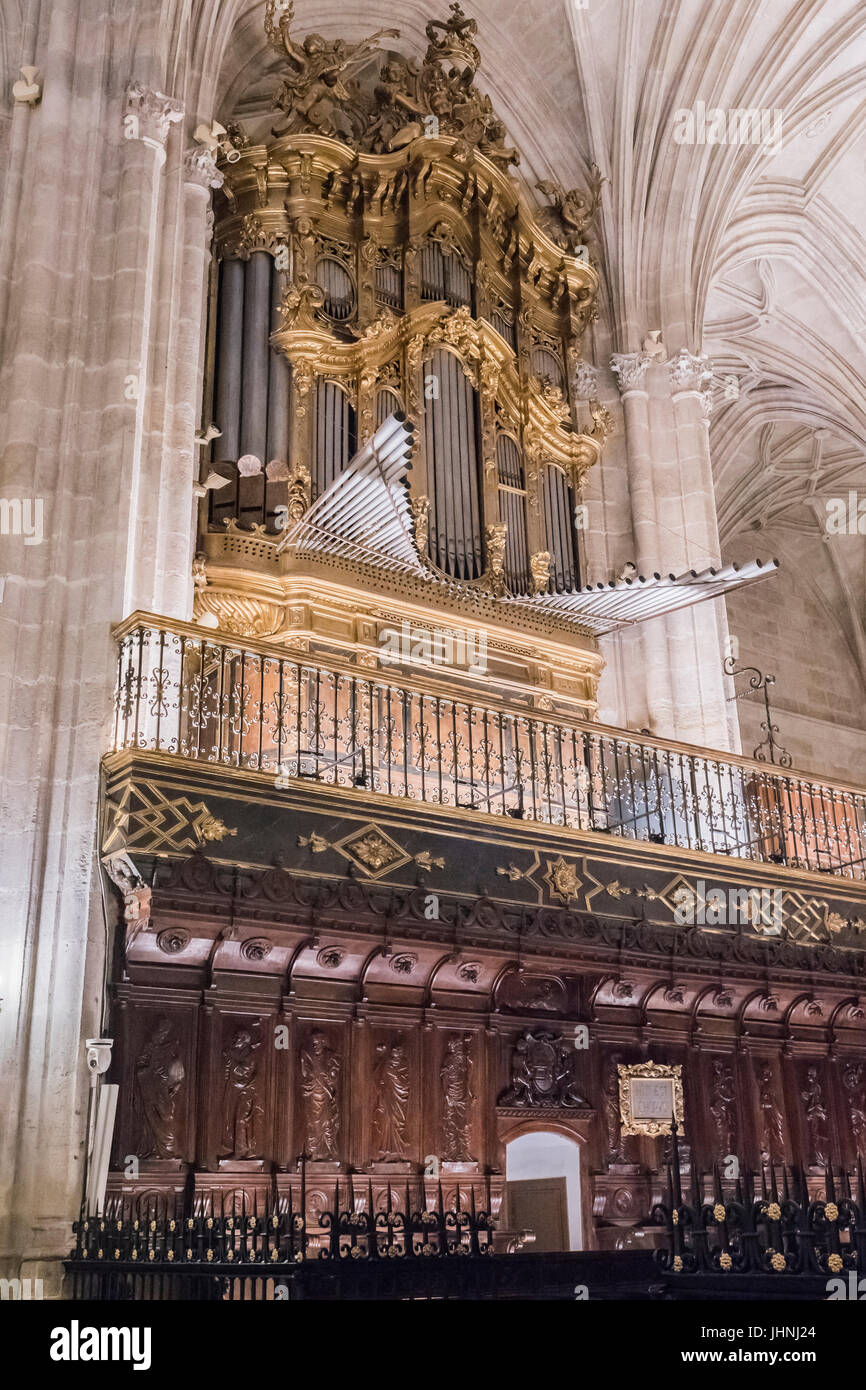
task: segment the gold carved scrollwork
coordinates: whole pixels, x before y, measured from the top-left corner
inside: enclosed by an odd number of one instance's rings
[[[413,521],[414,539],[419,555],[423,556],[426,552],[428,536],[428,524],[430,504],[429,498],[423,494],[412,499],[410,504]]]
[[[220,630],[236,636],[261,638],[269,636],[278,631],[283,625],[285,611],[282,605],[235,594],[223,593],[210,586],[206,589],[196,589],[194,604],[194,620],[199,623],[206,616],[215,617]]]
[[[541,593],[547,590],[550,579],[551,552],[547,551],[533,553],[530,558],[530,567],[534,592]]]
[[[504,575],[504,566],[507,536],[507,523],[491,523],[485,529],[485,542],[488,566],[482,585],[491,593],[501,595],[507,590]]]
[[[305,281],[298,281],[288,286],[282,297],[280,309],[283,319],[281,328],[314,328],[319,327],[315,312],[324,305],[325,293],[319,285]]]

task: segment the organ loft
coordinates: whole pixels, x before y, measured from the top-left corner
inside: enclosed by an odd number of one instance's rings
[[[110,747],[101,761],[98,843],[111,924],[103,1033],[114,1041],[104,1085],[117,1088],[113,1125],[102,1117],[104,1200],[124,1211],[167,1211],[183,1200],[299,1212],[313,1250],[328,1237],[323,1212],[445,1207],[490,1213],[498,1251],[651,1248],[676,1119],[680,1159],[734,1191],[729,1162],[800,1173],[814,1195],[829,1164],[852,1174],[866,1155],[866,895],[863,793],[725,744],[606,722],[599,685],[617,650],[627,688],[657,632],[697,632],[707,689],[723,690],[725,596],[742,604],[785,581],[771,557],[710,564],[703,542],[673,571],[651,556],[652,508],[636,456],[628,459],[637,564],[599,574],[595,512],[615,431],[639,437],[644,373],[662,372],[697,479],[709,479],[705,362],[687,351],[613,356],[624,409],[618,421],[601,399],[592,338],[608,287],[598,223],[606,179],[588,157],[582,186],[530,178],[485,87],[480,26],[454,3],[414,47],[390,27],[353,42],[303,30],[290,4],[266,4],[267,57],[198,144],[211,195],[193,549],[186,620],[138,606],[116,625],[116,686]],[[684,678],[673,703],[695,703]]]

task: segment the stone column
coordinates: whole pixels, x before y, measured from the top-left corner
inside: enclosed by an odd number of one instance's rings
[[[44,1277],[47,1294],[58,1275],[82,1192],[88,1081],[81,1041],[102,1031],[105,966],[113,906],[106,926],[95,845],[100,758],[110,746],[115,657],[109,629],[140,596],[150,597],[149,556],[139,524],[145,454],[153,296],[160,265],[176,248],[157,244],[164,141],[181,108],[169,98],[134,85],[125,98],[114,87],[108,43],[82,20],[78,0],[55,0],[39,17],[39,62],[46,76],[44,98],[11,151],[10,187],[19,190],[15,219],[4,222],[5,332],[0,381],[0,474],[5,496],[44,499],[44,535],[38,544],[4,537],[0,571],[7,577],[0,616],[0,830],[4,859],[0,904],[4,926],[0,946],[0,1090],[5,1108],[0,1140],[0,1275]]]
[[[646,352],[612,355],[611,366],[622,394],[625,423],[628,484],[635,544],[634,560],[638,573],[647,576],[662,568],[664,552],[669,548],[663,544],[657,522],[659,480],[653,454],[647,374],[653,360]],[[656,619],[640,626],[640,646],[646,695],[646,706],[651,731],[665,737],[672,737],[675,725],[675,702],[669,663],[666,619]]]
[[[649,400],[645,374],[653,361],[647,353],[638,352],[629,354],[613,354],[610,363],[622,396],[626,433],[626,444],[630,498],[635,545],[634,561],[640,574],[650,574],[657,568],[660,558],[656,519],[656,500],[649,418]]]
[[[682,526],[687,552],[686,562],[696,570],[722,567],[709,446],[710,385],[713,373],[710,359],[681,350],[667,365],[673,407],[679,474]],[[727,681],[722,667],[728,635],[725,602],[721,599],[705,602],[671,617],[671,660],[686,679],[678,682],[680,693],[676,710],[676,737],[724,749],[740,747],[731,741],[732,729]]]
[[[157,546],[155,524],[156,498],[147,494],[158,481],[147,467],[145,437],[148,420],[150,353],[158,259],[161,177],[170,125],[182,119],[182,106],[163,94],[133,83],[127,91],[122,130],[127,144],[120,198],[120,223],[117,236],[122,270],[115,269],[115,283],[121,298],[115,317],[115,362],[126,363],[122,398],[118,405],[115,446],[127,462],[129,518],[123,601],[123,613],[151,606]]]
[[[647,353],[617,354],[610,360],[623,397],[630,497],[638,572],[647,576],[655,572],[681,574],[688,566],[699,571],[721,565],[706,417],[711,363],[682,349],[664,368]],[[659,735],[725,750],[738,747],[726,695],[726,682],[722,668],[727,632],[723,599],[641,624],[641,638],[650,728]]]
[[[177,248],[167,267],[160,310],[159,345],[167,370],[163,406],[153,423],[160,458],[153,507],[148,508],[149,521],[157,535],[157,562],[153,571],[150,606],[157,614],[189,620],[192,615],[192,562],[195,544],[195,507],[191,485],[198,479],[201,456],[194,437],[200,421],[205,338],[209,249],[208,220],[212,191],[224,181],[211,152],[202,146],[188,150],[170,173],[172,219],[165,218],[164,243]]]

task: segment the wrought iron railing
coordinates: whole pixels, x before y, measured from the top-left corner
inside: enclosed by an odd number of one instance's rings
[[[196,1190],[192,1176],[180,1192],[109,1195],[101,1213],[82,1217],[74,1226],[75,1246],[65,1264],[68,1295],[77,1300],[122,1300],[267,1301],[285,1299],[549,1299],[573,1301],[579,1285],[596,1298],[647,1296],[655,1272],[650,1252],[624,1252],[611,1261],[603,1252],[525,1253],[523,1234],[496,1230],[488,1181],[476,1205],[476,1182],[458,1183],[450,1206],[445,1205],[441,1184],[434,1190],[418,1176],[392,1183],[383,1193],[357,1176],[333,1178],[333,1205],[320,1209],[321,1192],[309,1201],[304,1158],[299,1161],[300,1186],[281,1191],[276,1174],[227,1192]]]
[[[477,1261],[493,1255],[495,1223],[490,1213],[489,1189],[485,1209],[477,1209],[473,1186],[463,1202],[458,1185],[454,1205],[446,1208],[440,1184],[435,1200],[429,1200],[425,1187],[389,1186],[382,1210],[375,1209],[371,1182],[360,1197],[355,1182],[335,1178],[331,1210],[312,1209],[306,1190],[306,1163],[301,1158],[300,1192],[279,1193],[275,1177],[263,1191],[197,1192],[191,1188],[171,1195],[109,1196],[101,1213],[83,1216],[74,1226],[76,1241],[67,1264],[74,1298],[270,1298],[303,1296],[294,1286],[298,1267],[330,1261],[332,1267],[399,1262],[422,1265],[428,1261]]]
[[[668,1166],[668,1198],[653,1209],[652,1221],[667,1228],[667,1246],[654,1254],[661,1272],[666,1274],[769,1275],[848,1279],[853,1272],[856,1282],[866,1274],[866,1188],[861,1163],[853,1185],[847,1170],[827,1169],[822,1180],[822,1196],[811,1195],[803,1171],[770,1165],[757,1175],[744,1169],[733,1184],[722,1182],[718,1167],[713,1170],[709,1194],[691,1167],[690,1193],[684,1196],[677,1143],[674,1134],[672,1162]]]
[[[450,696],[370,672],[305,659],[257,643],[233,642],[184,624],[167,625],[132,619],[120,628],[114,744],[116,750],[151,750],[189,760],[271,774],[278,787],[299,779],[487,813],[861,879],[866,877],[866,794],[743,758],[679,746],[624,731],[486,700]]]

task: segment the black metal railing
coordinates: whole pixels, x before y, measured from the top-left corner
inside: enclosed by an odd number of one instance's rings
[[[322,1178],[315,1178],[315,1195],[308,1200],[306,1164],[300,1159],[300,1188],[281,1192],[273,1175],[268,1188],[217,1193],[196,1191],[191,1183],[173,1195],[110,1196],[98,1216],[83,1216],[74,1226],[76,1244],[65,1264],[68,1295],[77,1300],[165,1301],[178,1300],[230,1302],[314,1299],[414,1300],[533,1299],[573,1301],[578,1286],[597,1298],[648,1298],[655,1271],[649,1252],[625,1252],[612,1257],[599,1251],[526,1254],[517,1233],[499,1232],[491,1215],[490,1188],[486,1183],[483,1209],[476,1204],[475,1184],[469,1179],[462,1193],[459,1182],[451,1207],[444,1204],[441,1183],[432,1197],[429,1185],[415,1178],[389,1186],[379,1209],[374,1208],[373,1186],[354,1176],[335,1180],[332,1209],[320,1209]]]
[[[560,716],[526,712],[494,702],[455,698],[387,679],[289,656],[279,650],[204,636],[199,628],[132,621],[120,628],[114,748],[155,751],[190,760],[271,774],[279,788],[300,779],[503,816],[862,879],[866,876],[866,794],[743,759],[685,748]]]
[[[677,1141],[674,1133],[672,1162],[668,1166],[668,1199],[653,1208],[652,1221],[667,1228],[667,1245],[654,1253],[660,1271],[666,1275],[771,1276],[846,1280],[850,1273],[858,1279],[866,1275],[866,1191],[861,1163],[853,1185],[846,1169],[836,1174],[829,1167],[822,1178],[822,1196],[811,1195],[803,1171],[772,1165],[757,1174],[744,1169],[733,1184],[723,1182],[717,1165],[709,1177],[709,1193],[692,1168],[688,1196],[684,1196]]]
[[[464,1266],[475,1271],[458,1276],[459,1288],[477,1282],[479,1265],[493,1257],[495,1224],[490,1213],[489,1188],[484,1210],[477,1207],[474,1186],[462,1201],[459,1184],[452,1207],[444,1205],[441,1183],[432,1202],[425,1186],[389,1185],[381,1210],[374,1206],[372,1182],[359,1197],[358,1180],[334,1179],[332,1208],[326,1211],[308,1201],[306,1162],[300,1159],[300,1191],[280,1193],[274,1177],[269,1188],[254,1191],[196,1192],[191,1186],[172,1195],[110,1196],[98,1216],[83,1215],[74,1227],[75,1246],[66,1265],[73,1297],[88,1299],[265,1299],[312,1296],[309,1290],[333,1284],[336,1270],[350,1271],[348,1285],[368,1290],[393,1282],[391,1274],[358,1276],[357,1266],[417,1266],[417,1275],[404,1277],[406,1286],[422,1292],[430,1280],[420,1269],[436,1262]]]

